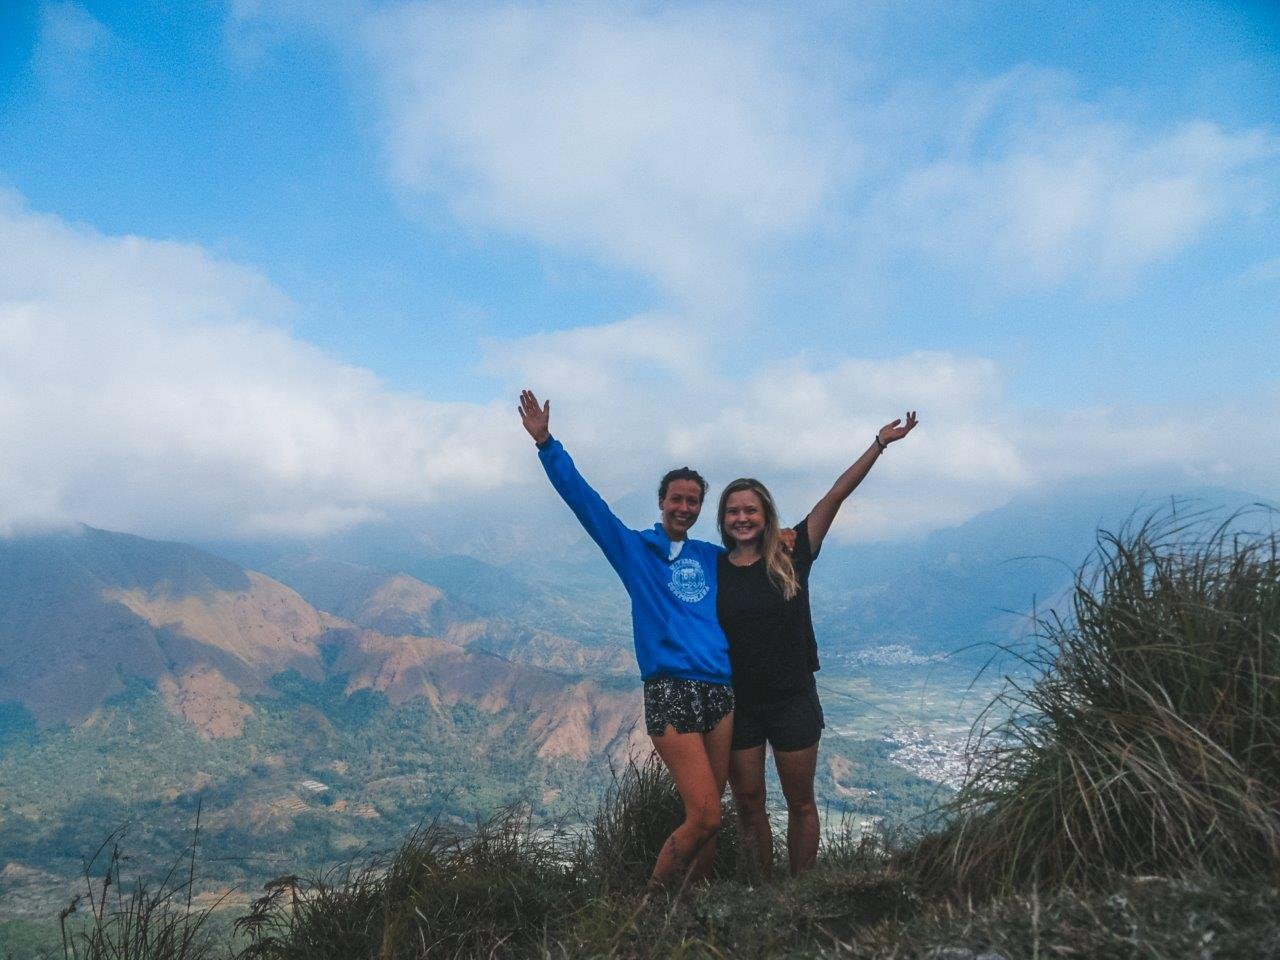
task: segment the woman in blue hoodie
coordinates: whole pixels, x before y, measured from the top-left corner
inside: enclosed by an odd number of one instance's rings
[[[661,479],[657,502],[663,518],[650,529],[637,532],[625,526],[578,472],[570,456],[549,432],[550,402],[540,405],[532,391],[521,393],[519,409],[523,425],[535,442],[547,477],[622,580],[631,600],[635,652],[644,684],[644,709],[647,734],[670,772],[684,804],[685,819],[663,844],[650,881],[653,885],[702,879],[709,870],[720,825],[720,799],[727,781],[734,704],[728,643],[717,616],[716,564],[723,548],[711,543],[689,539],[687,533],[698,518],[707,489],[706,480],[688,467],[672,470]]]

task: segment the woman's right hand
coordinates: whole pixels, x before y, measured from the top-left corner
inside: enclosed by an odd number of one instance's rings
[[[549,426],[549,416],[550,400],[540,406],[536,397],[531,390],[526,389],[521,392],[519,410],[523,426],[537,444],[541,444],[550,437]]]

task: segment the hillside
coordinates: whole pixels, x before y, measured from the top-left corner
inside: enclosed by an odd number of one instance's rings
[[[209,844],[240,855],[267,843],[328,858],[345,845],[376,842],[388,823],[402,828],[435,811],[466,818],[514,797],[532,795],[548,813],[574,802],[575,773],[589,757],[625,757],[634,741],[638,708],[633,682],[602,681],[505,659],[483,649],[484,622],[467,618],[442,624],[444,636],[381,633],[316,608],[281,582],[195,548],[85,527],[33,537],[0,540],[0,870],[9,870],[0,890],[51,891],[73,879],[79,858],[100,840],[101,824],[145,819],[154,858],[181,847],[182,827],[195,802],[204,802]],[[395,576],[388,586],[375,584],[364,605],[341,610],[388,626],[433,627],[406,617],[450,604],[435,587]]]
[[[104,824],[132,824],[143,861],[157,864],[181,849],[197,805],[202,806],[203,847],[219,856],[217,876],[227,883],[262,876],[280,856],[327,864],[353,848],[381,846],[425,817],[461,824],[520,800],[542,819],[579,819],[625,758],[644,743],[635,668],[613,651],[481,615],[441,588],[406,574],[314,558],[274,568],[308,593],[199,549],[89,528],[0,541],[4,605],[0,641],[0,914],[36,912],[72,890],[81,860],[101,842]],[[891,805],[918,811],[937,787],[894,764],[891,744],[833,735],[819,781],[834,807],[879,816]]]
[[[898,543],[843,543],[833,535],[825,546],[812,578],[815,624],[825,663],[857,669],[881,647],[906,647],[917,655],[956,654],[967,670],[986,662],[991,644],[1024,638],[1032,609],[1047,609],[1066,595],[1075,569],[1092,548],[1097,529],[1118,529],[1133,513],[1171,503],[1167,488],[1122,487],[1075,484],[1024,497],[918,540]],[[612,570],[570,519],[556,514],[550,520],[559,537],[551,548],[516,533],[504,544],[494,530],[448,541],[449,554],[428,550],[405,530],[373,524],[347,534],[311,541],[219,546],[222,551],[291,585],[323,610],[326,604],[309,593],[312,584],[299,568],[315,558],[360,570],[373,569],[375,580],[395,571],[436,586],[477,618],[508,625],[515,635],[510,642],[489,641],[492,651],[518,658],[530,634],[545,633],[577,643],[585,650],[599,648],[630,653],[627,598]],[[1235,510],[1263,499],[1246,491],[1190,485],[1173,493],[1186,509]],[[647,497],[614,507],[640,524],[652,511]],[[713,518],[705,512],[693,535],[714,540]],[[812,504],[780,504],[784,521],[793,521]],[[848,510],[860,509],[856,493]]]
[[[948,654],[971,668],[985,663],[995,652],[992,645],[1024,642],[1031,629],[1032,614],[1060,607],[1069,595],[1075,572],[1095,547],[1098,530],[1119,530],[1131,517],[1178,503],[1184,515],[1208,509],[1221,516],[1256,505],[1263,499],[1246,492],[1217,487],[1188,487],[1173,497],[1139,487],[1113,489],[1076,486],[1020,498],[954,527],[934,532],[917,543],[827,546],[813,571],[814,625],[828,658],[857,664],[870,649],[899,644],[919,654]],[[1005,659],[1005,667],[1016,668],[1016,661]]]
[[[318,680],[322,674],[319,640],[325,631],[318,613],[293,592],[276,582],[191,547],[82,527],[68,532],[0,541],[0,700],[22,705],[42,726],[81,722],[135,679],[165,688],[175,706],[203,698],[234,699],[240,691],[259,693],[268,677],[287,669]],[[212,727],[236,727],[235,719],[211,720]]]
[[[419,824],[391,853],[351,862],[347,869],[279,875],[255,901],[237,908],[239,941],[215,935],[208,895],[188,907],[186,880],[172,876],[144,896],[115,855],[87,888],[103,896],[69,934],[91,960],[135,954],[154,930],[177,930],[191,950],[159,949],[155,960],[340,960],[376,956],[389,958],[706,957],[764,960],[779,956],[876,960],[1017,960],[1047,956],[1208,960],[1272,960],[1280,949],[1280,812],[1273,801],[1280,781],[1280,542],[1266,515],[1255,515],[1263,532],[1245,535],[1231,526],[1158,517],[1103,537],[1091,565],[1075,578],[1071,617],[1041,620],[1031,683],[1012,683],[1003,691],[959,791],[914,830],[861,830],[849,823],[827,833],[816,868],[798,878],[783,877],[779,849],[772,878],[753,873],[743,859],[734,811],[726,803],[707,883],[655,890],[644,884],[655,855],[681,814],[680,798],[657,758],[624,769],[579,831],[568,833],[539,827],[524,807],[510,807],[475,825]],[[10,925],[29,944],[40,943],[40,928]],[[140,891],[106,905],[109,887]]]
[[[603,618],[616,584],[554,557],[531,573],[436,558],[417,565],[451,573],[454,585],[481,582],[480,601],[402,569],[308,554],[264,558],[265,572],[254,571],[194,547],[86,528],[0,542],[0,918],[44,915],[74,889],[81,859],[97,848],[109,826],[131,823],[140,866],[164,864],[186,845],[197,805],[216,884],[260,883],[281,861],[318,869],[355,850],[385,848],[427,817],[458,828],[511,803],[524,803],[537,822],[581,821],[611,781],[610,769],[637,743],[638,687],[631,670],[558,611],[579,601]],[[1068,565],[1048,561],[1024,578],[1006,550],[1086,549],[1070,518],[1098,509],[1063,500],[1060,504],[1016,505],[914,545],[831,549],[823,557],[824,585],[816,590],[827,724],[817,786],[827,818],[911,820],[949,792],[968,722],[980,706],[969,688],[973,673],[927,661],[933,650],[953,648],[960,635],[997,640],[1019,621],[979,589],[1019,610],[1013,595],[1037,583],[1030,596],[1063,595]],[[568,630],[519,626],[513,612],[542,604],[543,618]],[[855,660],[895,642],[895,656]],[[514,598],[502,600],[503,583],[519,583]]]
[[[156,687],[170,710],[208,737],[238,736],[249,710],[243,699],[271,694],[269,680],[287,671],[314,682],[346,677],[348,694],[364,688],[385,694],[394,705],[418,695],[435,704],[471,702],[490,712],[512,710],[532,715],[535,729],[552,722],[538,713],[557,692],[573,703],[574,682],[529,664],[517,664],[486,649],[484,640],[511,641],[507,628],[466,615],[437,588],[407,576],[307,564],[312,594],[327,604],[322,612],[283,583],[192,547],[84,527],[70,532],[0,541],[0,701],[26,709],[41,726],[81,723],[136,680]],[[575,755],[601,746],[590,738],[565,745]],[[565,640],[558,653],[562,663],[574,659],[573,645]],[[584,683],[607,711],[612,699]]]
[[[631,643],[589,638],[574,640],[548,630],[525,626],[508,616],[485,616],[453,594],[408,574],[367,565],[312,556],[284,556],[265,565],[266,572],[296,590],[315,607],[369,629],[388,635],[438,636],[457,646],[564,673],[633,676],[637,671]]]

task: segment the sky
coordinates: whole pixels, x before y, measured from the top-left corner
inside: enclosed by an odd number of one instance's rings
[[[889,419],[918,409],[921,427],[885,455],[834,531],[842,540],[907,540],[1061,484],[1139,484],[1156,494],[1209,484],[1280,496],[1280,7],[1273,3],[1143,2],[483,3],[268,0],[8,1],[0,18],[0,530],[75,521],[148,535],[195,539],[314,538],[396,522],[436,544],[476,531],[528,541],[567,517],[548,489],[514,411],[521,386],[552,400],[552,425],[591,482],[634,523],[652,523],[655,479],[671,465],[694,464],[717,486],[746,473],[775,486],[785,515],[798,518]]]

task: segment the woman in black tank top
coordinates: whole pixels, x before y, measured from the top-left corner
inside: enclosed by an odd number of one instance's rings
[[[728,485],[720,498],[717,524],[728,552],[719,559],[717,613],[729,641],[736,706],[729,776],[746,848],[764,875],[770,874],[773,857],[772,835],[765,809],[765,742],[772,746],[778,775],[788,808],[788,855],[792,875],[810,868],[815,861],[820,831],[814,789],[817,751],[823,719],[813,674],[819,666],[808,596],[809,570],[839,509],[889,444],[904,437],[917,423],[915,411],[881,428],[871,446],[840,476],[830,490],[795,527],[795,541],[789,556],[783,547],[778,514],[770,493],[758,480],[743,478]]]

